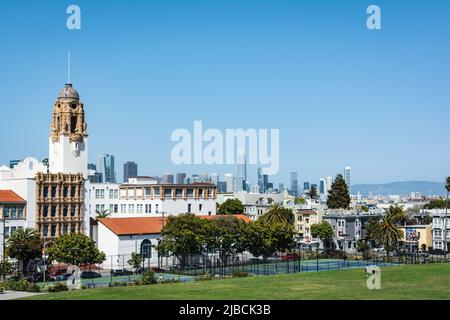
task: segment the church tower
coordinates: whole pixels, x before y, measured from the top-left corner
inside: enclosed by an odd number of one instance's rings
[[[49,140],[49,169],[50,173],[56,174],[60,173],[65,174],[76,174],[81,173],[84,179],[87,179],[88,173],[88,137],[83,104],[80,100],[78,92],[74,89],[71,83],[67,83],[60,93],[57,100],[54,105],[52,121],[50,128],[51,130]]]

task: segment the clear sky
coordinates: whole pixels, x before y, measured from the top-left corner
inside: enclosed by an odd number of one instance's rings
[[[170,152],[174,144],[169,138],[173,130],[179,128],[193,129],[193,120],[202,120],[206,128],[231,128],[280,129],[280,172],[272,181],[289,183],[289,171],[299,171],[300,181],[318,182],[319,178],[341,172],[346,165],[352,166],[352,183],[378,183],[403,180],[425,180],[440,181],[450,173],[450,1],[395,0],[265,1],[232,0],[176,1],[33,1],[1,0],[0,6],[0,163],[31,155],[41,159],[48,157],[48,136],[53,104],[67,77],[67,49],[72,51],[72,81],[85,105],[89,134],[89,156],[92,162],[102,152],[115,154],[118,177],[122,175],[122,163],[127,160],[138,161],[140,174],[157,175],[166,172],[236,172],[236,167],[176,166],[171,163]],[[371,4],[380,5],[382,12],[382,30],[369,31],[366,26],[366,8]],[[68,30],[66,9],[72,3],[81,7],[81,30]],[[255,183],[256,168],[249,168],[250,177]]]

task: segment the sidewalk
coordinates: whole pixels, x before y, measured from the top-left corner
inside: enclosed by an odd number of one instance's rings
[[[41,294],[43,293],[31,293],[27,292],[9,291],[5,291],[4,293],[0,293],[0,301],[3,300],[12,300],[22,298],[24,298]]]

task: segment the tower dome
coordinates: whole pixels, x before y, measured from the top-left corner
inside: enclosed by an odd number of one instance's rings
[[[73,88],[71,83],[67,83],[64,87],[60,92],[58,98],[59,99],[74,99],[79,100],[79,95],[77,91]]]

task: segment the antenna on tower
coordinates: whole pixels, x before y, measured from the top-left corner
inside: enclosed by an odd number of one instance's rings
[[[71,53],[69,49],[68,51],[68,82],[66,83],[70,84],[71,83],[70,78],[70,74],[71,58]]]

